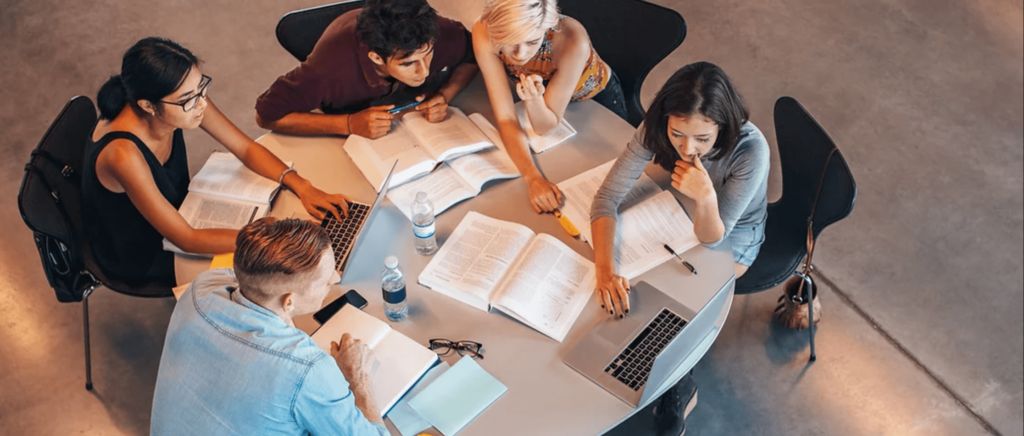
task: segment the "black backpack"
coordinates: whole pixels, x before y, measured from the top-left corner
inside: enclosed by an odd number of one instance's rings
[[[80,302],[87,291],[100,283],[89,270],[93,268],[91,255],[87,260],[82,253],[91,253],[82,228],[81,191],[81,174],[86,142],[96,122],[96,112],[91,99],[80,95],[69,101],[33,151],[27,164],[18,197],[19,210],[24,221],[31,230],[48,281],[60,302]]]

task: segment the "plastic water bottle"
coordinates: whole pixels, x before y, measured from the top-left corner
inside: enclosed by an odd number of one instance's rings
[[[408,313],[408,309],[406,301],[406,286],[403,274],[399,267],[398,259],[394,256],[389,256],[385,258],[385,268],[382,279],[382,289],[385,314],[389,320],[397,322],[405,319]]]
[[[415,202],[412,207],[412,215],[413,231],[415,239],[414,243],[417,253],[424,256],[429,256],[434,254],[438,249],[435,234],[435,219],[433,206],[427,197],[426,192],[417,192]]]

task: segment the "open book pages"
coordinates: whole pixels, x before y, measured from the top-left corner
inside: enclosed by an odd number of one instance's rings
[[[647,174],[642,174],[619,208],[619,216],[617,220],[616,260],[619,274],[628,279],[632,279],[674,257],[663,248],[666,243],[679,254],[700,244],[693,230],[693,223],[670,191],[662,190]],[[613,160],[558,184],[565,197],[565,204],[561,210],[564,215],[572,221],[589,243],[594,246],[589,216],[593,199],[615,161]]]
[[[489,181],[515,178],[521,175],[507,154],[495,128],[481,114],[473,114],[469,117],[497,147],[462,156],[442,164],[438,169],[427,175],[411,181],[388,191],[387,197],[411,220],[413,215],[411,211],[417,192],[426,192],[428,197],[433,204],[436,216],[461,201],[474,197],[482,191],[484,185]]]
[[[536,234],[528,228],[519,224],[490,218],[470,211],[420,275],[419,283],[438,292],[482,310],[497,309],[558,341],[562,341],[595,289],[594,264],[549,234]]]
[[[352,134],[346,141],[344,149],[370,183],[378,190],[395,160],[399,162],[393,175],[389,188],[395,187],[432,171],[438,163],[495,146],[459,108],[449,107],[448,116],[444,121],[437,123],[430,123],[417,111],[407,112],[403,119],[393,121],[391,132],[384,137],[373,140]]]
[[[183,219],[194,229],[224,228],[237,230],[257,219],[264,217],[269,212],[271,200],[279,190],[279,185],[274,181],[261,176],[245,167],[243,163],[231,153],[214,152],[190,183],[189,192],[178,210]],[[186,253],[165,238],[163,242],[163,250],[181,253]],[[285,162],[290,167],[292,163]]]
[[[536,153],[541,153],[555,146],[560,144],[573,136],[577,133],[564,117],[562,119],[558,125],[544,135],[540,135],[535,131],[529,118],[526,113],[525,106],[523,102],[516,103],[516,108],[520,123],[526,134],[531,148]]]
[[[438,359],[437,355],[425,346],[394,330],[385,322],[374,317],[351,305],[346,305],[312,334],[312,338],[319,348],[331,353],[331,342],[340,342],[342,335],[348,333],[368,346],[372,351],[377,362],[375,371],[370,374],[375,399],[383,417],[394,405]]]
[[[257,174],[244,166],[242,162],[231,153],[221,152],[213,152],[201,169],[192,179],[189,186],[189,192],[198,193],[257,203],[269,203],[280,187],[275,180],[271,180]],[[285,164],[291,167],[290,161]]]

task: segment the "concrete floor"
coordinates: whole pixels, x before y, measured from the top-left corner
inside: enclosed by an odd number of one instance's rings
[[[752,109],[752,120],[774,141],[771,110],[775,98],[790,94],[801,101],[838,143],[855,174],[861,192],[853,215],[822,234],[815,260],[826,282],[822,295],[826,315],[818,334],[819,361],[807,367],[806,335],[776,328],[768,322],[778,291],[738,298],[724,332],[696,371],[701,399],[688,424],[688,435],[794,434],[913,435],[1024,434],[1023,279],[1024,21],[1021,0],[978,0],[971,2],[885,0],[661,1],[684,15],[690,32],[682,46],[651,73],[642,92],[645,104],[673,70],[696,59],[716,62],[730,74]],[[15,198],[28,154],[64,103],[75,94],[93,95],[107,76],[117,72],[122,52],[141,36],[162,35],[182,42],[205,60],[204,71],[215,78],[212,95],[222,110],[253,138],[263,133],[253,122],[254,98],[295,63],[272,36],[276,20],[287,11],[317,5],[316,1],[243,0],[152,2],[0,0],[0,121],[5,135],[0,151],[0,187],[6,194],[0,208],[0,310],[0,435],[146,434],[160,350],[174,301],[134,299],[102,290],[91,298],[95,394],[83,390],[81,305],[57,303],[43,276],[30,237],[17,212]],[[470,21],[480,9],[480,0],[432,1],[443,14]],[[216,145],[206,134],[188,132],[190,158],[194,171]]]

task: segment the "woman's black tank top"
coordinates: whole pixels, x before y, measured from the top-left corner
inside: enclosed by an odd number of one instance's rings
[[[132,141],[144,156],[157,187],[164,197],[177,209],[183,201],[188,191],[189,177],[187,157],[182,131],[178,128],[173,135],[171,154],[163,165],[146,145],[135,135],[127,132],[108,132],[97,142],[89,141],[86,148],[82,181],[83,211],[88,237],[95,256],[106,274],[131,284],[139,284],[156,281],[174,285],[173,254],[162,249],[163,236],[145,219],[125,193],[111,192],[102,185],[98,179],[95,168],[98,155],[114,139],[126,139]]]

